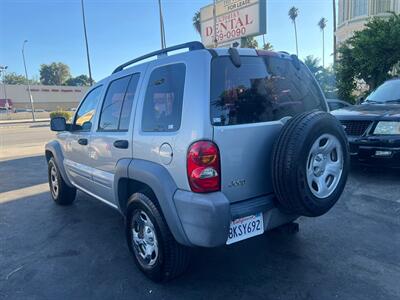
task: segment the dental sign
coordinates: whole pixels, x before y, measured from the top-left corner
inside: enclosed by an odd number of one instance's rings
[[[212,4],[202,8],[200,12],[201,28],[201,36],[203,44],[208,47],[213,47],[215,39],[217,40],[217,45],[226,44],[231,41],[240,39],[241,37],[254,36],[266,33],[266,0],[217,0],[215,6],[215,27],[214,24],[214,5]]]

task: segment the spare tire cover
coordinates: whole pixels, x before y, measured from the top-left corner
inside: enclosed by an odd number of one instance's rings
[[[325,214],[339,199],[345,186],[349,170],[349,155],[347,138],[342,126],[336,118],[328,113],[320,111],[314,111],[301,114],[287,121],[283,127],[279,137],[274,146],[272,161],[272,173],[273,185],[278,204],[282,211],[293,214],[313,217]]]

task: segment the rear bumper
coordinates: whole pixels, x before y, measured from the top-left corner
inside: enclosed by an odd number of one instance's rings
[[[215,247],[225,245],[228,237],[229,227],[231,220],[261,212],[263,212],[264,224],[264,232],[294,220],[299,216],[283,214],[274,206],[273,195],[260,197],[233,203],[231,204],[222,192],[206,194],[199,194],[181,190],[177,190],[174,196],[174,201],[178,216],[190,245],[189,246]]]

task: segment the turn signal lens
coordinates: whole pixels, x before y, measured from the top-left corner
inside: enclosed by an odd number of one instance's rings
[[[220,157],[218,147],[213,142],[207,141],[198,141],[190,146],[187,156],[187,171],[189,183],[192,191],[199,193],[215,192],[220,190]]]

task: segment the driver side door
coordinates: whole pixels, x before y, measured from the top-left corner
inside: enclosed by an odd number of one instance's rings
[[[88,191],[92,185],[92,168],[90,165],[90,160],[88,148],[91,134],[91,130],[93,126],[93,121],[96,114],[97,108],[101,98],[102,90],[102,86],[97,86],[89,92],[81,103],[75,115],[71,130],[66,138],[64,165],[69,178],[74,185],[83,190]]]

